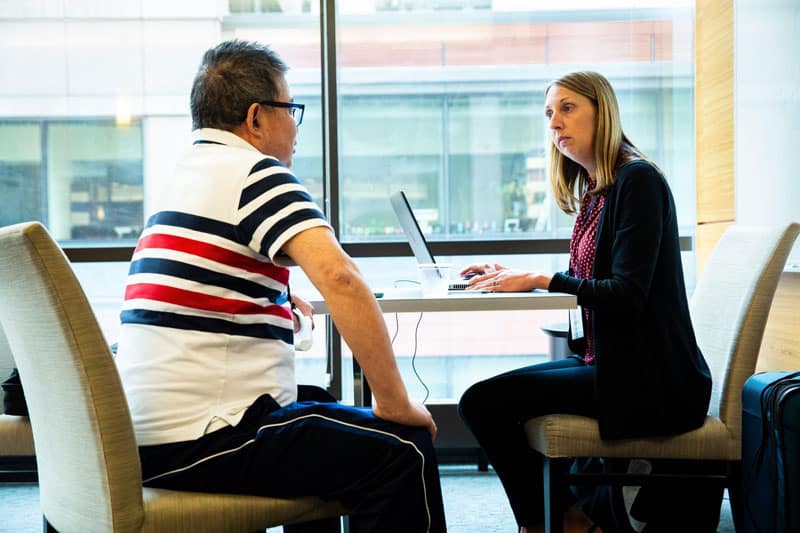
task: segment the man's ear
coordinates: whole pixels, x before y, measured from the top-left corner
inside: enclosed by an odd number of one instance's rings
[[[252,103],[248,109],[247,116],[245,123],[246,127],[250,133],[254,134],[258,133],[260,129],[259,125],[258,114],[261,106],[257,103]]]
[[[239,124],[231,131],[255,147],[261,146],[267,130],[263,127],[264,117],[258,117],[261,107],[258,103],[253,103],[248,107],[246,115],[243,121]]]

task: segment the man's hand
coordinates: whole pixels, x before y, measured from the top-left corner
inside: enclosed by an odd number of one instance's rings
[[[313,330],[315,326],[313,318],[313,308],[311,304],[296,294],[291,294],[291,303],[304,315],[311,319],[312,328]],[[299,332],[300,324],[297,317],[293,314],[294,330],[295,334]]]
[[[393,411],[385,410],[382,405],[376,402],[373,408],[373,412],[377,417],[404,425],[424,427],[429,433],[434,441],[437,434],[437,427],[429,411],[423,404],[413,401],[409,401],[406,407],[403,409]]]

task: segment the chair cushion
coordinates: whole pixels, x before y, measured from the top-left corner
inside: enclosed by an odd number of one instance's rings
[[[538,417],[527,421],[524,426],[529,444],[535,450],[550,458],[583,457],[606,457],[680,459],[736,460],[741,457],[741,449],[737,441],[720,419],[708,415],[703,426],[695,430],[674,436],[613,440],[601,440],[597,421],[591,418],[573,415],[558,414]]]
[[[144,522],[141,532],[185,531],[217,533],[261,530],[267,527],[345,515],[347,511],[337,503],[327,502],[314,498],[285,499],[247,495],[224,494],[177,491],[151,488],[143,488],[144,506]]]
[[[29,418],[28,417],[0,414],[0,456],[31,456],[35,455],[32,431]]]

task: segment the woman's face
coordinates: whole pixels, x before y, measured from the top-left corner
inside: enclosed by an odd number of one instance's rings
[[[594,178],[595,174],[594,147],[597,118],[597,109],[590,99],[580,94],[558,85],[553,85],[547,93],[545,101],[545,116],[548,118],[552,141],[556,147],[562,154],[586,169],[590,177]]]

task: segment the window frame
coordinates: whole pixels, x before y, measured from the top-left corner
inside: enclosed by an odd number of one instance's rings
[[[321,61],[322,144],[323,208],[336,235],[341,235],[340,165],[338,101],[337,22],[338,13],[334,0],[320,0],[319,18]],[[429,242],[434,256],[522,255],[535,254],[563,254],[569,252],[569,238],[538,238],[461,239],[437,240],[434,235]],[[62,247],[70,262],[129,262],[136,248],[129,240],[116,244],[63,242]],[[343,242],[342,246],[349,255],[356,258],[412,256],[408,242],[395,241],[391,242]],[[341,338],[327,316],[328,333],[327,337],[328,353],[333,379],[330,387],[333,394],[341,398],[342,382],[342,355]],[[540,17],[550,21],[575,20],[574,15],[567,11],[548,11]],[[614,20],[629,13],[625,10],[598,10],[597,20]],[[694,235],[680,236],[680,247],[682,251],[694,250]],[[667,9],[652,8],[644,10],[647,16],[654,17],[663,16]],[[237,24],[247,19],[242,14],[231,14],[230,23]],[[271,20],[268,14],[256,14],[258,25]],[[512,13],[495,14],[494,18],[509,19]],[[463,16],[476,19],[484,15],[472,13]],[[296,22],[306,17],[291,17]],[[246,24],[257,24],[252,21]]]

